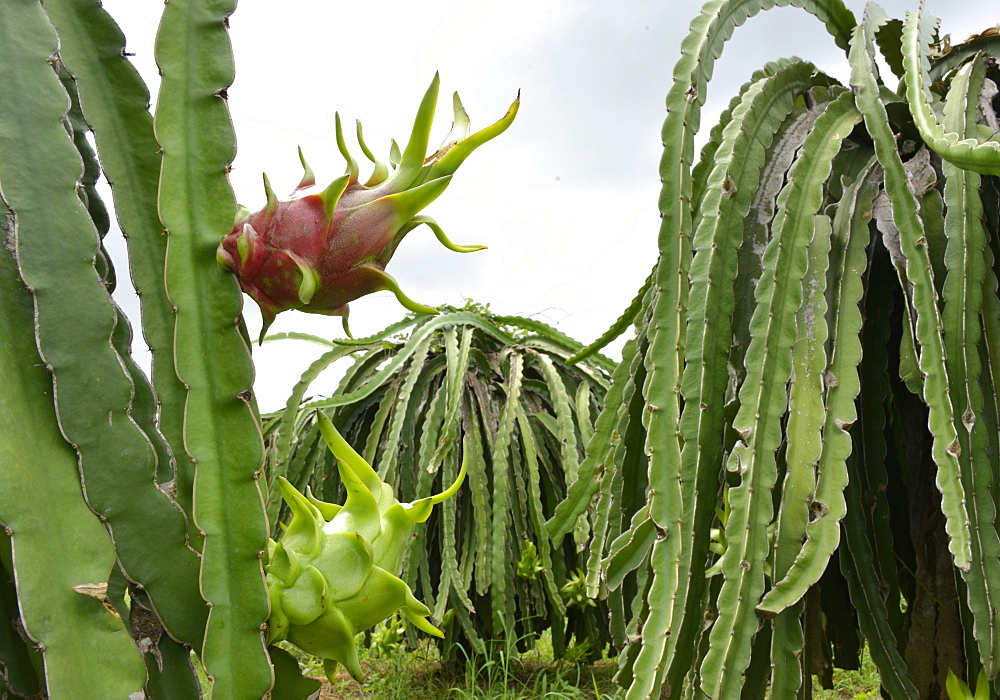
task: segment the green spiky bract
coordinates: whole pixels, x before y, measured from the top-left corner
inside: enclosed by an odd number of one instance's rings
[[[281,476],[275,483],[292,516],[279,540],[268,543],[267,583],[270,596],[269,643],[287,640],[325,660],[325,671],[332,682],[338,662],[357,680],[362,678],[354,636],[399,611],[418,628],[439,638],[444,635],[426,619],[431,614],[398,576],[404,551],[415,525],[427,519],[433,506],[455,495],[466,475],[465,462],[451,486],[438,494],[409,503],[400,503],[369,465],[349,446],[324,413],[316,414],[321,437],[336,460],[340,478],[348,493],[344,505],[338,506],[305,496]]]

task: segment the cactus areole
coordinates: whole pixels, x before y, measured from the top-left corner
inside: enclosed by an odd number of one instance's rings
[[[236,274],[243,290],[258,303],[263,317],[262,338],[277,314],[287,309],[342,317],[347,332],[348,302],[376,291],[390,290],[408,310],[433,315],[437,311],[408,298],[385,269],[403,236],[421,224],[427,224],[446,247],[457,252],[473,252],[485,246],[462,246],[452,243],[433,219],[417,214],[444,191],[458,167],[474,149],[506,130],[516,115],[520,99],[514,101],[503,119],[469,136],[469,119],[456,92],[454,96],[454,126],[439,150],[425,158],[438,94],[439,79],[436,74],[420,105],[409,141],[402,155],[393,141],[389,165],[377,160],[366,146],[359,121],[356,134],[364,155],[375,164],[371,177],[363,185],[359,180],[359,167],[346,148],[339,113],[336,117],[337,146],[347,161],[347,172],[321,191],[312,191],[316,183],[314,174],[299,151],[305,174],[288,201],[279,201],[264,175],[267,206],[253,214],[241,207],[231,231],[224,237],[217,250],[218,263]]]

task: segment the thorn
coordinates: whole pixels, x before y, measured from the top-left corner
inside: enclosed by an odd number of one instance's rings
[[[346,189],[350,182],[350,174],[347,174],[335,179],[331,183],[323,192],[318,195],[324,204],[324,210],[328,224],[332,221],[335,210],[340,197]]]
[[[339,113],[335,113],[335,124],[336,138],[338,149],[347,161],[347,174],[350,175],[350,182],[358,180],[359,167],[357,163],[353,158],[347,148],[343,133],[342,125]]]
[[[291,256],[293,261],[297,266],[301,276],[297,291],[299,299],[303,305],[308,305],[319,288],[321,281],[319,276],[312,266],[295,256]]]
[[[266,210],[266,214],[269,219],[272,216],[277,208],[278,200],[270,184],[268,176],[264,172],[263,177],[264,187],[267,200]]]
[[[305,188],[314,186],[316,183],[315,175],[304,157],[301,147],[298,147],[298,155],[304,170],[304,174],[301,180],[293,192],[293,193]]]

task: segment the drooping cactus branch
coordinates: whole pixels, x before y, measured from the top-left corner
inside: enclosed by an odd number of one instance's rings
[[[995,28],[952,48],[921,9],[898,22],[870,2],[859,24],[838,0],[792,3],[819,17],[848,56],[851,83],[845,87],[798,59],[777,62],[756,73],[724,112],[696,162],[693,141],[716,59],[738,24],[777,3],[766,0],[711,0],[693,22],[674,73],[663,137],[660,255],[653,273],[621,320],[589,348],[599,347],[634,323],[638,337],[628,341],[588,456],[606,469],[599,483],[577,483],[548,524],[557,542],[583,514],[598,513],[589,566],[594,582],[604,581],[627,698],[762,695],[807,697],[815,674],[828,685],[833,666],[855,664],[863,635],[890,697],[928,697],[944,691],[949,667],[966,678],[997,676],[1000,583],[994,565],[1000,545],[996,522],[998,407],[995,388],[1000,317],[996,277],[1000,192],[997,184],[998,42]],[[877,51],[902,82],[895,88],[879,75]],[[848,599],[858,618],[843,615]]]
[[[329,349],[304,372],[282,413],[265,417],[265,432],[269,435],[268,470],[326,501],[341,501],[348,495],[323,440],[315,410],[325,412],[401,500],[421,501],[452,484],[464,463],[469,475],[457,495],[441,504],[415,532],[411,546],[396,553],[403,563],[401,577],[433,611],[433,619],[446,636],[437,643],[442,655],[451,660],[477,656],[500,644],[511,655],[526,650],[548,629],[555,654],[594,659],[608,640],[607,609],[596,602],[597,581],[586,579],[587,604],[569,605],[560,589],[572,583],[572,571],[582,568],[592,535],[589,517],[569,524],[573,548],[553,547],[545,524],[565,492],[596,481],[602,458],[584,460],[584,448],[594,431],[593,421],[603,403],[614,363],[598,355],[571,367],[566,361],[581,345],[540,321],[525,318],[495,316],[474,303],[462,310],[442,307],[438,316],[413,316],[366,339],[331,341],[302,334],[273,335],[317,342]],[[350,353],[357,359],[329,399],[309,399],[321,387],[324,370]],[[273,521],[287,521],[288,512],[275,492],[270,505]],[[581,601],[576,583],[568,590]]]

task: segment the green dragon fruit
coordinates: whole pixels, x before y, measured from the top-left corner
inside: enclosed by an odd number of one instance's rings
[[[362,678],[354,636],[399,611],[415,626],[439,638],[444,635],[426,619],[431,611],[415,598],[410,588],[399,577],[403,555],[414,526],[428,518],[434,505],[454,496],[464,479],[466,468],[464,459],[457,479],[445,492],[409,503],[399,503],[390,487],[348,444],[325,415],[317,413],[323,439],[337,458],[339,472],[348,494],[344,506],[321,502],[308,492],[304,496],[282,477],[277,480],[280,491],[293,515],[280,540],[269,542],[266,580],[272,608],[268,622],[269,644],[287,640],[307,652],[324,659],[324,669],[331,681],[340,662],[355,679]]]
[[[266,207],[253,214],[241,207],[231,232],[224,237],[217,250],[218,263],[236,274],[243,290],[259,304],[263,318],[260,340],[278,313],[290,309],[343,317],[347,333],[348,302],[376,291],[390,290],[409,311],[435,315],[436,310],[407,298],[385,268],[404,235],[425,223],[445,246],[456,252],[474,252],[485,246],[463,246],[452,243],[433,219],[417,213],[442,194],[456,170],[474,149],[506,130],[516,115],[520,99],[515,100],[502,120],[469,136],[469,119],[456,92],[453,99],[454,124],[440,149],[425,159],[438,94],[439,78],[436,74],[420,105],[407,147],[401,154],[393,141],[389,166],[374,157],[364,141],[360,121],[357,125],[358,140],[364,155],[376,165],[371,176],[363,185],[359,179],[359,167],[346,148],[339,113],[336,117],[336,136],[339,150],[347,161],[347,172],[321,191],[308,192],[316,186],[315,176],[299,150],[305,174],[287,202],[277,199],[265,174]]]

